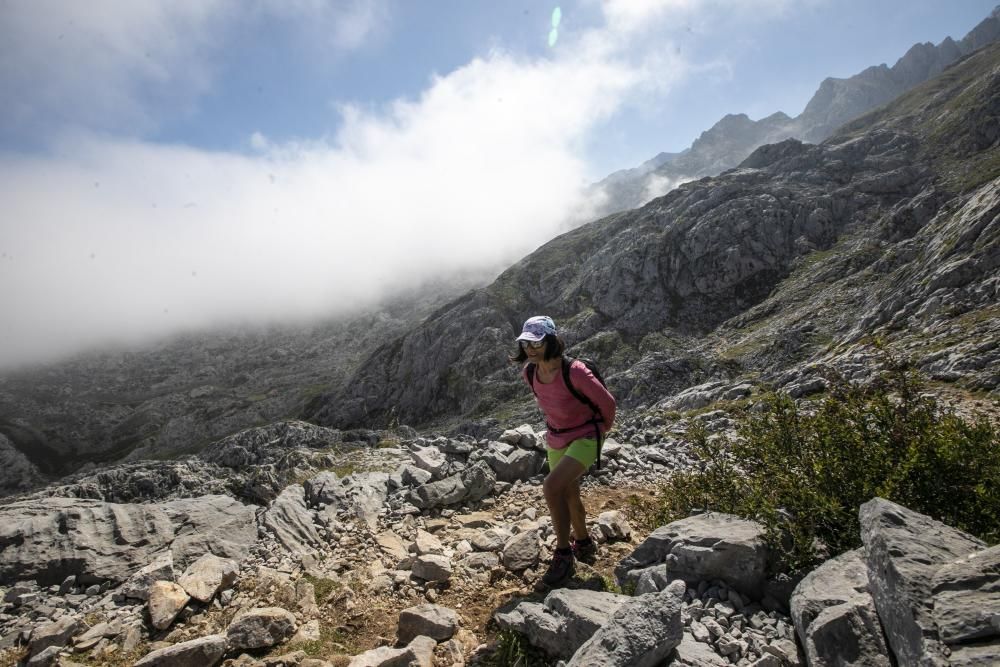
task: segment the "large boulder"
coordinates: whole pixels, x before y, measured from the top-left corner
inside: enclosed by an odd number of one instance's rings
[[[26,500],[0,506],[0,544],[5,545],[0,554],[0,583],[33,578],[43,585],[57,584],[74,574],[78,583],[123,582],[167,549],[171,551],[174,564],[185,566],[208,551],[240,561],[244,558],[257,537],[254,509],[226,496],[204,496],[150,505],[107,503],[95,500],[57,497]]]
[[[691,583],[718,579],[752,598],[760,598],[764,590],[768,555],[764,539],[765,528],[761,524],[731,515],[718,513],[707,513],[679,520],[657,529],[615,568],[615,575],[621,585],[636,584],[644,569],[666,563],[670,578],[681,578]]]
[[[420,486],[412,490],[409,497],[410,501],[418,508],[427,509],[455,504],[466,498],[468,491],[463,483],[461,474],[455,474],[438,481]]]
[[[169,627],[191,599],[183,587],[175,583],[167,581],[155,581],[148,591],[148,609],[151,625],[158,630],[163,630]]]
[[[80,631],[83,625],[80,619],[73,616],[67,615],[53,622],[38,627],[32,634],[29,646],[29,655],[36,656],[52,646],[60,649],[65,646],[74,635]]]
[[[795,589],[791,598],[791,611],[796,630],[803,646],[810,667],[831,667],[843,665],[864,665],[868,667],[891,667],[892,662],[873,600],[868,588],[868,574],[862,550],[854,550],[827,561],[804,578]]]
[[[568,659],[609,620],[614,612],[631,599],[623,595],[585,590],[556,589],[548,594],[543,603],[523,601],[510,608],[496,613],[494,617],[500,627],[513,630],[525,636],[530,643],[554,657]]]
[[[933,577],[933,617],[942,641],[949,645],[990,639],[994,641],[1000,636],[1000,544],[983,551],[976,552],[958,561],[945,565]]]
[[[306,507],[304,487],[300,485],[290,485],[281,492],[264,514],[262,523],[272,532],[283,547],[293,554],[302,555],[316,551],[324,542],[319,534],[313,512]]]
[[[682,600],[670,591],[664,591],[631,598],[617,609],[606,623],[579,648],[568,663],[566,667],[588,667],[592,665],[601,665],[605,667],[656,667],[681,643],[683,628],[681,616]]]
[[[898,662],[905,665],[1000,664],[1000,631],[983,612],[983,606],[996,608],[1000,589],[999,573],[989,565],[997,556],[985,553],[987,545],[977,538],[882,498],[875,498],[861,506],[860,520],[871,592],[890,646]],[[943,609],[934,611],[939,601]]]
[[[423,447],[411,452],[411,457],[414,465],[418,468],[431,473],[433,479],[441,479],[447,474],[448,464],[446,454],[436,447]]]
[[[156,557],[153,561],[136,572],[124,583],[120,590],[127,597],[143,600],[147,600],[149,596],[149,589],[155,581],[174,581],[175,577],[173,566],[173,554],[168,550]]]
[[[463,487],[467,490],[464,500],[471,501],[479,500],[494,492],[497,480],[497,475],[485,461],[476,461],[460,473]]]

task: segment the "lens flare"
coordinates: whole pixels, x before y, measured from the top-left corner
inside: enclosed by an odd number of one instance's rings
[[[551,23],[553,29],[558,29],[560,24],[562,15],[561,8],[557,6],[552,12]]]
[[[550,47],[554,46],[558,38],[558,30],[554,28],[550,31],[548,42]]]

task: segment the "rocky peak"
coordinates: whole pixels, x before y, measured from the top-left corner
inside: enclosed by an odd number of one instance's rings
[[[739,164],[757,147],[789,138],[815,143],[823,141],[845,123],[892,100],[904,92],[938,74],[950,64],[1000,38],[1000,20],[996,10],[958,42],[947,36],[938,46],[928,43],[915,44],[890,68],[886,64],[874,65],[848,78],[825,78],[801,114],[793,119],[780,112],[754,122],[744,114],[729,114],[699,136],[683,154],[650,172],[625,170],[610,189],[603,182],[595,187],[605,190],[606,204],[599,210],[609,213],[637,207],[689,180],[706,176],[714,176]]]

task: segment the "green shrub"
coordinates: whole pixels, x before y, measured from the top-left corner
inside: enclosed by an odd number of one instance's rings
[[[925,394],[918,375],[898,366],[864,389],[835,377],[828,392],[820,401],[800,407],[786,396],[773,396],[768,411],[742,417],[736,438],[709,436],[701,429],[688,433],[704,465],[698,472],[677,474],[665,484],[655,520],[660,524],[682,518],[697,510],[714,510],[756,519],[767,527],[768,543],[782,558],[776,569],[804,573],[826,557],[860,546],[859,505],[878,495],[994,543],[1000,540],[1000,453],[996,429],[984,415],[968,421],[941,407]]]

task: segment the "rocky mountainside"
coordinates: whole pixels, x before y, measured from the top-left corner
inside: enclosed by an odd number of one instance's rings
[[[941,75],[851,124],[819,146],[791,140],[758,148],[735,170],[684,185],[639,209],[603,218],[552,240],[501,275],[495,282],[440,309],[415,328],[375,350],[341,390],[313,399],[304,416],[338,428],[396,422],[422,424],[531,413],[516,371],[506,360],[523,319],[542,312],[556,318],[576,354],[593,357],[605,368],[611,389],[625,406],[644,406],[708,381],[719,396],[751,381],[801,392],[823,388],[814,365],[832,365],[849,374],[862,371],[860,361],[877,339],[911,357],[935,378],[975,390],[997,393],[1000,331],[997,304],[1000,285],[1000,152],[1000,45],[990,45],[946,69]]]
[[[433,286],[386,303],[374,311],[309,326],[292,325],[191,334],[142,349],[81,355],[72,361],[0,375],[0,496],[34,488],[63,475],[110,462],[168,458],[201,450],[210,442],[253,425],[265,424],[297,414],[311,398],[344,382],[368,350],[399,334],[471,286],[469,281]]]
[[[844,79],[831,77],[824,80],[799,116],[792,118],[779,111],[755,122],[743,113],[727,115],[699,137],[687,150],[652,170],[623,170],[596,184],[593,189],[601,203],[599,210],[606,214],[638,207],[682,183],[706,176],[714,176],[737,165],[759,146],[793,138],[809,143],[819,143],[831,135],[843,124],[894,99],[911,88],[941,73],[949,64],[1000,38],[1000,6],[958,42],[947,36],[938,46],[928,43],[916,44],[891,67],[884,64],[870,67],[851,77]]]

